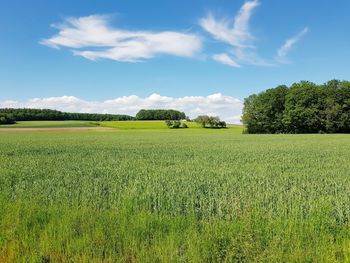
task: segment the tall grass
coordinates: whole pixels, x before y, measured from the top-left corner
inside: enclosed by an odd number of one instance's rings
[[[229,129],[225,130],[188,129],[179,131],[168,130],[162,131],[122,130],[118,132],[34,133],[2,133],[0,139],[0,262],[171,262],[350,262],[350,137],[346,135],[240,135]]]

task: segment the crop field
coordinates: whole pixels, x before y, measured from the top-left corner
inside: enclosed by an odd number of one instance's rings
[[[242,135],[239,126],[221,130],[203,129],[117,129],[111,132],[98,131],[62,132],[1,132],[0,137],[0,262],[350,262],[350,135]]]
[[[104,127],[108,127],[120,129],[169,129],[164,121],[108,121],[104,122],[101,122],[100,125]],[[186,122],[186,123],[189,127],[190,128],[200,128],[200,125],[196,123],[192,122]]]
[[[133,129],[152,130],[159,130],[164,129],[168,130],[169,129],[164,121],[106,121],[104,122],[100,122],[99,125],[103,127],[107,127],[119,129]],[[230,124],[226,127],[231,128],[231,132],[236,131],[234,132],[242,133],[242,131],[243,127],[240,125],[236,125]],[[185,122],[188,127],[189,128],[193,129],[194,128],[198,128],[202,129],[200,124],[199,124],[195,122]]]
[[[15,124],[9,125],[0,125],[0,128],[60,128],[81,127],[93,127],[95,126],[94,122],[88,121],[69,120],[71,121],[20,121]]]

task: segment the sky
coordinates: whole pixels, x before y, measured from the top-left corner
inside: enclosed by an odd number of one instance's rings
[[[286,0],[282,1],[272,0],[160,0],[156,1],[116,0],[0,0],[0,107],[17,107],[50,108],[66,111],[126,114],[134,115],[141,108],[172,108],[184,111],[193,118],[201,114],[217,115],[228,122],[239,123],[244,97],[283,84],[289,85],[302,80],[308,80],[319,84],[332,79],[349,79],[350,67],[349,0]]]

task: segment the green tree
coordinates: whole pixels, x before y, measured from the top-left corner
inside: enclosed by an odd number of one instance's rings
[[[141,109],[136,115],[136,119],[139,120],[184,120],[186,117],[185,113],[183,112],[178,111],[174,110],[161,110],[163,109],[155,110],[149,110]]]
[[[220,118],[216,116],[201,115],[194,119],[194,121],[198,123],[204,128],[205,128],[208,126],[211,128],[225,128],[226,126],[226,122],[222,121],[220,121]]]
[[[294,83],[291,87],[281,86],[267,90],[259,94],[255,94],[250,96],[244,100],[244,104],[242,120],[246,128],[246,132],[251,133],[311,133],[324,132],[328,133],[345,132],[350,132],[350,82],[346,81],[332,80],[322,85],[317,85],[311,82],[305,81]]]
[[[244,100],[244,106],[242,122],[247,125],[248,132],[253,133],[280,133],[284,131],[284,127],[282,121],[285,102],[285,99],[288,89],[286,86],[279,86],[274,89],[270,89],[263,92],[258,95],[253,95]]]

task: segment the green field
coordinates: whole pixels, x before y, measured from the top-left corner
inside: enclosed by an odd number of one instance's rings
[[[61,128],[80,127],[90,127],[97,126],[93,123],[95,122],[87,121],[79,121],[74,120],[70,121],[19,121],[15,124],[11,125],[0,125],[0,128]]]
[[[240,127],[219,130],[205,129],[182,129],[178,130],[162,129],[128,129],[122,126],[132,122],[117,122],[115,132],[20,132],[1,132],[0,137],[0,262],[350,262],[350,135],[242,135]]]
[[[152,130],[160,130],[164,129],[168,130],[169,129],[166,124],[165,121],[108,121],[104,122],[99,122],[100,126],[105,127],[107,127],[119,129],[133,129]],[[231,129],[231,133],[233,131],[241,133],[243,129],[243,126],[239,125],[228,124],[230,125],[226,126]],[[202,131],[201,125],[197,123],[193,122],[185,122],[189,128],[194,129],[192,128],[201,129]]]
[[[169,129],[167,126],[164,121],[108,121],[106,122],[101,122],[100,125],[104,127],[108,127],[120,129]],[[200,125],[196,123],[190,122],[186,122],[186,123],[189,127],[190,128],[200,128]]]

